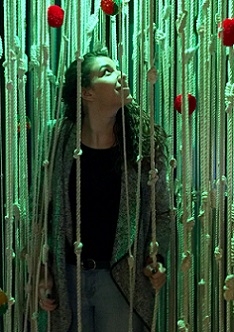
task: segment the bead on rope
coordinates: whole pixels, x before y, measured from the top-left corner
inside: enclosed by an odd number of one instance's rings
[[[219,27],[218,31],[218,35],[221,39],[224,46],[228,46],[230,47],[234,45],[234,18],[227,18],[225,19],[224,19]]]
[[[47,17],[48,23],[50,27],[58,28],[62,26],[64,19],[64,11],[60,6],[56,5],[52,5],[48,7],[47,13]]]
[[[225,111],[228,113],[229,113],[233,110],[234,102],[234,84],[232,84],[229,82],[227,82],[225,90],[225,101],[226,107]]]
[[[117,14],[118,14],[120,5],[121,5],[122,1],[118,0],[101,0],[101,5],[100,3],[101,8],[105,14],[113,16]]]
[[[80,255],[83,247],[83,244],[80,242],[76,242],[78,241],[74,242],[74,251],[76,255]]]
[[[8,298],[5,292],[0,288],[0,317],[4,314],[5,314],[8,308]]]
[[[192,264],[192,256],[190,252],[188,250],[187,252],[182,254],[182,263],[181,268],[184,273],[188,271],[191,268]]]
[[[149,186],[156,184],[156,183],[158,179],[158,171],[156,167],[155,169],[151,169],[149,172],[149,179],[147,183]]]
[[[234,275],[232,274],[231,274],[227,276],[225,280],[225,284],[223,288],[224,290],[224,297],[226,301],[229,301],[234,300]]]
[[[189,93],[188,96],[189,111],[189,115],[191,115],[194,111],[196,108],[196,99],[193,95]],[[182,113],[182,94],[178,94],[180,95],[177,95],[174,101],[174,108],[180,113]]]
[[[216,262],[222,261],[221,260],[223,256],[223,250],[218,246],[217,246],[214,251],[215,258]]]

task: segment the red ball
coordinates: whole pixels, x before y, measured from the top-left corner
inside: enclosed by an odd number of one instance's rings
[[[234,44],[234,18],[228,18],[224,20],[223,20],[222,24],[222,28],[219,34],[219,36],[222,40],[224,46],[233,46]]]
[[[191,115],[194,111],[196,108],[196,99],[193,95],[189,94],[188,95],[189,111],[189,115]],[[175,109],[180,113],[182,113],[182,96],[181,94],[179,95],[175,98],[174,105]]]
[[[114,2],[116,1],[110,0],[101,0],[101,7],[105,14],[109,15],[113,15],[112,16],[117,14],[118,12],[118,7],[116,3]]]
[[[57,28],[62,26],[64,18],[64,10],[60,7],[56,5],[50,5],[52,6],[48,7],[48,13],[47,11],[48,17],[48,23],[50,27],[54,27]]]

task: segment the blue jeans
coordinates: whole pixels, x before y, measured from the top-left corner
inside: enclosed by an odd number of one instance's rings
[[[100,269],[98,270],[83,270],[81,274],[81,281],[82,293],[81,297],[82,311],[82,332],[128,332],[129,310],[129,306],[114,283],[111,277],[108,269]],[[73,317],[71,326],[68,332],[77,332],[77,312],[76,308],[77,304],[76,283],[76,266],[71,265],[67,265],[67,277],[69,298]],[[143,324],[139,317],[133,312],[133,332],[143,332]]]

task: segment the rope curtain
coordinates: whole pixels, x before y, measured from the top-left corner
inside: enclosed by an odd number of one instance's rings
[[[234,244],[233,157],[234,137],[233,120],[234,86],[234,47],[223,46],[221,36],[223,19],[234,17],[234,0],[198,0],[194,1],[150,0],[116,0],[120,12],[115,16],[107,16],[100,7],[100,0],[66,1],[3,0],[0,6],[0,62],[1,66],[0,95],[0,158],[1,228],[0,288],[6,293],[8,300],[8,310],[0,319],[0,332],[26,332],[29,320],[32,332],[38,331],[38,293],[37,289],[41,262],[45,263],[45,274],[47,274],[48,250],[47,228],[48,204],[50,199],[51,173],[59,130],[58,124],[52,134],[48,129],[48,123],[61,117],[63,106],[61,98],[65,70],[73,60],[77,60],[77,74],[80,78],[80,68],[83,55],[88,51],[99,46],[108,48],[113,59],[118,60],[121,70],[128,74],[132,92],[142,109],[147,109],[151,117],[151,136],[153,137],[153,121],[162,125],[169,136],[168,184],[170,189],[170,204],[172,224],[171,246],[167,260],[167,284],[155,298],[155,312],[150,331],[189,332],[230,332],[234,330]],[[64,24],[58,29],[49,27],[47,19],[47,7],[57,4],[65,11]],[[132,302],[134,295],[134,260],[137,243],[129,251],[129,274],[131,289],[131,297],[128,332],[132,330]],[[140,143],[138,154],[138,186],[136,190],[136,230],[138,225],[140,210],[140,181],[142,148]],[[77,197],[80,189],[80,120],[77,126],[77,143],[74,155],[77,159]],[[75,247],[79,263],[81,249],[79,224],[80,216],[80,207],[77,201],[77,240]],[[177,95],[182,95],[181,114],[175,110],[174,101]],[[188,94],[196,97],[196,110],[189,115],[190,104]],[[155,225],[152,221],[152,253],[156,250]],[[42,179],[44,198],[42,206],[38,205]],[[151,178],[155,170],[153,154],[154,144],[152,139]],[[77,292],[80,297],[80,272],[77,268]],[[77,107],[77,118],[81,118],[79,101]],[[144,124],[140,121],[140,142]],[[152,205],[154,205],[154,186],[152,186]],[[50,318],[48,314],[48,332],[50,331]],[[82,92],[78,83],[77,96]],[[78,323],[78,331],[82,332],[82,325]],[[127,175],[127,159],[125,165]],[[128,187],[126,176],[126,192]]]

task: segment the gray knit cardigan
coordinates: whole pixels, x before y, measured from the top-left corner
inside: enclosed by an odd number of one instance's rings
[[[58,308],[51,313],[51,332],[64,332],[68,331],[71,320],[71,311],[69,307],[69,301],[67,290],[65,267],[65,238],[72,244],[72,221],[69,198],[69,177],[72,165],[74,153],[76,146],[76,125],[67,119],[64,119],[60,131],[56,151],[54,167],[52,174],[51,199],[53,203],[50,223],[49,228],[51,231],[49,240],[50,254],[52,258],[51,265],[58,302]],[[149,174],[149,170],[143,165],[141,177],[141,188],[140,217],[138,229],[138,238],[137,253],[135,258],[136,268],[134,300],[134,310],[142,319],[145,325],[145,330],[150,330],[154,305],[155,293],[148,278],[143,273],[143,269],[146,263],[146,258],[149,254],[149,244],[151,240],[152,233],[151,229],[150,194],[150,186],[147,185]],[[114,281],[125,298],[128,302],[129,296],[129,273],[128,262],[129,234],[127,216],[126,196],[124,179],[125,175],[123,170],[122,175],[120,206],[110,271]],[[168,250],[170,238],[169,198],[166,181],[166,169],[158,169],[158,180],[156,186],[157,240],[159,247],[158,253],[165,257]],[[128,186],[129,210],[131,229],[130,233],[131,245],[133,245],[136,237],[136,201],[137,173],[134,168],[128,168]],[[39,332],[46,332],[46,311],[40,311],[38,320],[39,326]]]

